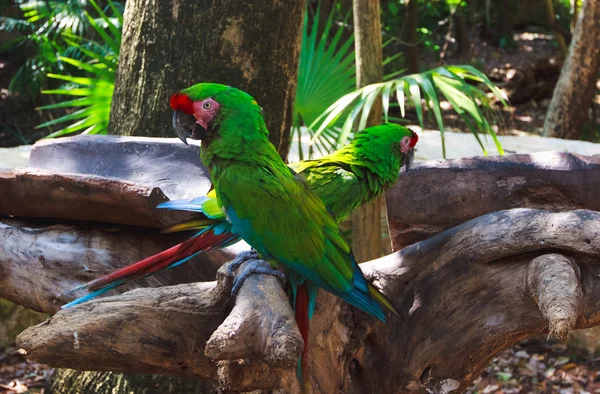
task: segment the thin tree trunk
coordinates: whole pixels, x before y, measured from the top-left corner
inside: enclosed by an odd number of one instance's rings
[[[546,136],[571,139],[576,139],[580,136],[582,127],[588,119],[589,108],[596,90],[596,83],[600,75],[600,29],[600,0],[587,0],[580,11],[574,35],[557,84],[547,114],[544,125],[544,132]]]
[[[407,7],[406,14],[406,18],[407,28],[406,26],[404,41],[413,45],[409,46],[408,45],[404,51],[407,61],[409,73],[419,73],[418,50],[416,44],[418,40],[416,28],[418,28],[418,2],[415,0],[409,0],[405,7]]]
[[[457,11],[456,18],[456,29],[457,51],[457,57],[460,59],[468,59],[471,43],[471,38],[470,40],[472,29],[470,23],[470,15],[472,11],[470,11],[470,3],[466,7],[456,6],[461,8]]]
[[[556,40],[558,44],[561,54],[563,58],[567,56],[568,52],[568,48],[564,37],[559,31],[556,27],[557,24],[555,10],[554,12],[553,0],[546,0],[547,17],[549,25],[552,29]]]
[[[503,0],[495,4],[495,7],[498,7],[498,15],[496,19],[497,28],[492,32],[498,45],[506,47],[515,47],[513,27],[515,17],[514,10],[518,8],[518,0]]]
[[[271,140],[284,158],[288,154],[290,140],[289,131],[291,125],[304,7],[304,0],[288,2],[269,0],[262,2],[227,0],[216,2],[205,0],[198,1],[184,0],[163,1],[155,0],[129,0],[126,6],[120,62],[116,77],[109,129],[112,134],[171,137],[171,111],[167,102],[173,93],[198,82],[216,82],[234,86],[250,93],[264,109]]]
[[[374,0],[354,0],[353,5],[354,20],[357,76],[357,87],[362,87],[369,84],[380,82],[383,78],[382,55],[382,40],[379,2]],[[352,216],[353,228],[352,232],[353,248],[356,259],[361,262],[373,259],[381,256],[384,249],[382,238],[383,228],[381,218],[381,213],[385,203],[383,196],[355,210]],[[371,126],[380,123],[382,112],[381,103],[379,99],[373,106],[368,121],[367,125]]]

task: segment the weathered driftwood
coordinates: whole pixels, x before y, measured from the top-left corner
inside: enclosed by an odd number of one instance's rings
[[[82,221],[95,221],[151,227],[160,227],[188,218],[190,214],[169,212],[155,208],[159,203],[172,199],[190,198],[206,194],[211,184],[207,171],[199,159],[199,146],[186,146],[177,139],[159,139],[106,136],[78,136],[56,140],[44,140],[34,145],[30,158],[30,168],[0,171],[0,215],[41,218],[57,218]]]
[[[600,155],[584,156],[568,153],[545,152],[528,155],[511,155],[500,157],[480,157],[415,163],[409,172],[401,174],[395,185],[386,194],[391,237],[394,251],[427,238],[466,221],[491,212],[513,208],[538,208],[556,211],[579,209],[589,209],[600,211],[600,200],[597,195],[600,188]]]
[[[527,336],[546,331],[562,339],[570,330],[600,324],[600,314],[597,309],[600,245],[600,204],[595,194],[600,184],[600,158],[557,153],[431,162],[415,166],[388,194],[390,226],[396,247],[418,242],[392,255],[362,265],[363,270],[409,318],[405,321],[391,317],[385,326],[322,291],[311,329],[308,369],[305,374],[314,392],[435,392],[462,391],[498,351]],[[18,341],[33,358],[56,366],[137,373],[164,373],[201,377],[232,391],[281,387],[290,392],[300,391],[295,375],[295,364],[302,345],[289,304],[276,278],[251,276],[235,302],[229,299],[230,279],[221,274],[217,281],[136,290],[90,302],[58,313],[48,321],[25,331]],[[37,225],[6,219],[0,227],[3,248],[0,254],[0,296],[52,314],[67,297],[53,300],[58,292],[168,247],[179,240],[151,231],[126,226],[114,233],[107,224]],[[86,184],[94,181],[90,175],[115,178],[107,181],[137,188],[150,216],[167,223],[152,210],[147,191],[158,184],[170,198],[186,198],[206,193],[210,185],[197,159],[197,147],[133,138],[96,141],[85,137],[35,146],[31,165],[48,170],[78,174]],[[162,285],[213,279],[216,265],[232,255],[206,255],[207,262],[192,262],[155,277],[130,285]],[[59,183],[49,205],[61,204]],[[489,213],[514,207],[533,207],[545,210],[519,209]],[[64,210],[55,217],[77,219]],[[97,204],[115,204],[110,198]],[[76,193],[82,201],[85,193]]]
[[[385,325],[325,293],[320,294],[311,330],[308,376],[313,392],[359,392],[363,393],[464,390],[498,351],[528,336],[546,332],[562,338],[573,328],[584,328],[600,323],[597,300],[600,295],[600,213],[584,210],[555,213],[543,210],[515,209],[488,214],[455,227],[383,258],[361,265],[363,270],[408,317],[405,321],[392,317]],[[255,275],[245,284],[233,310],[229,313],[229,279],[222,275],[217,282],[173,286],[159,289],[140,289],[91,302],[56,314],[48,321],[23,332],[17,342],[32,358],[55,366],[140,372],[156,372],[199,376],[219,382],[226,390],[243,391],[258,388],[284,387],[288,392],[297,392],[294,362],[301,348],[301,342],[286,299],[276,278]]]
[[[0,215],[10,215],[20,217],[47,218],[61,218],[70,220],[93,221],[154,227],[163,227],[164,225],[159,218],[160,210],[155,209],[157,204],[168,200],[159,188],[152,188],[120,180],[90,175],[63,174],[37,169],[14,169],[0,171]]]
[[[70,224],[33,224],[11,219],[2,219],[0,223],[0,297],[36,310],[53,313],[59,309],[61,304],[85,293],[80,292],[69,296],[59,296],[61,292],[139,260],[174,245],[190,234],[161,234],[154,229],[99,224],[87,226]],[[112,292],[119,292],[139,286],[161,286],[178,283],[213,280],[217,269],[234,255],[230,249],[212,251],[207,254],[198,256],[189,263],[144,279],[123,286]]]

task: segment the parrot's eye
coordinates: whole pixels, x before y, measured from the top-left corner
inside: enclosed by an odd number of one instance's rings
[[[207,110],[211,108],[211,102],[207,101],[208,102],[204,102],[202,106],[205,110]]]

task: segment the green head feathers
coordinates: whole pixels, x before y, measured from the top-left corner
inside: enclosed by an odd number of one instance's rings
[[[248,140],[260,139],[265,141],[268,135],[260,107],[252,96],[238,89],[224,85],[212,83],[200,83],[185,89],[173,95],[170,102],[171,106],[174,111],[173,126],[179,137],[185,142],[185,138],[199,139],[208,143],[202,145],[210,145],[216,140],[220,140],[226,143],[234,143],[237,139]]]

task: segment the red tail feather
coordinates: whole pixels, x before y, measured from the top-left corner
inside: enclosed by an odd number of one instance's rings
[[[306,283],[305,283],[297,287],[296,294],[295,317],[299,330],[304,341],[304,346],[300,362],[301,372],[306,373],[306,356],[308,352],[309,328],[309,321],[308,292],[306,287]]]
[[[161,270],[200,251],[208,251],[217,246],[221,245],[233,236],[229,233],[224,233],[216,235],[211,231],[207,231],[202,234],[189,239],[162,252],[156,254],[106,275],[95,279],[87,283],[86,287],[91,291],[107,286],[119,280],[130,281]]]

